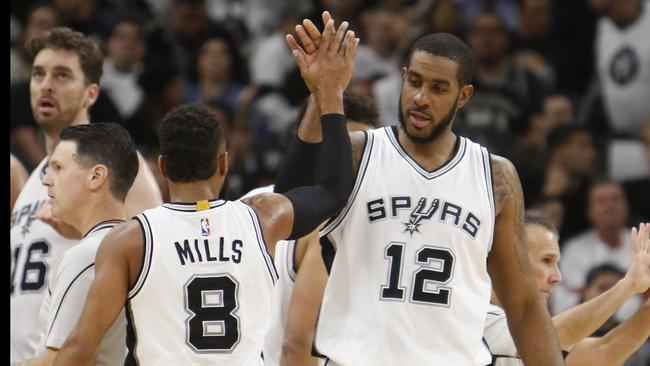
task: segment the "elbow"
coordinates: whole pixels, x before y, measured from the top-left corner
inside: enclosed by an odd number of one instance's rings
[[[311,356],[311,342],[307,342],[305,338],[287,336],[284,340],[282,347],[282,357],[283,365],[287,361],[305,359],[303,358]]]

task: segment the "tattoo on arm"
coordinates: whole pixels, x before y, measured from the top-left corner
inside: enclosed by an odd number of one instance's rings
[[[524,204],[521,183],[516,170],[512,163],[506,159],[498,156],[492,155],[491,159],[495,200],[497,217],[503,212],[510,211],[507,216],[511,216],[512,225],[516,242],[515,248],[517,257],[521,267],[526,273],[531,273],[530,266],[525,246],[524,215]]]

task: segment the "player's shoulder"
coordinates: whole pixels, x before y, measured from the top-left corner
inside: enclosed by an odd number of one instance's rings
[[[261,193],[266,193],[273,192],[274,188],[274,184],[269,185],[256,188],[243,195],[243,196],[239,198],[239,200],[243,200],[250,197],[257,195]]]
[[[499,212],[503,202],[507,200],[523,201],[523,193],[520,180],[516,169],[513,163],[506,158],[492,154],[490,156],[490,162],[492,173],[492,180],[495,199],[497,207],[497,212]]]

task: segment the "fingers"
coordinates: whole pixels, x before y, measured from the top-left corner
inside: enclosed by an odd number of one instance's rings
[[[650,253],[650,223],[644,223],[640,225],[638,241],[639,245],[639,250],[646,253]]]
[[[334,54],[338,53],[340,48],[342,47],[342,43],[346,34],[349,24],[346,20],[340,24],[340,25],[334,37],[333,41],[328,48],[328,52]]]
[[[335,35],[334,22],[333,20],[330,20],[325,26],[321,39],[321,42],[319,46],[322,50],[328,50],[332,43],[333,43],[334,35]]]
[[[633,227],[631,231],[631,237],[633,252],[639,252],[640,250],[640,245],[639,241],[640,237],[639,238],[639,233],[636,227]],[[642,225],[640,225],[641,229]]]
[[[316,26],[311,20],[307,19],[303,20],[303,27],[309,36],[311,40],[317,49],[319,45],[321,38],[321,34],[317,27]]]
[[[305,28],[301,25],[296,25],[295,30],[298,37],[302,45],[304,50],[307,54],[311,54],[317,51],[317,44],[315,44],[311,37],[307,32]]]
[[[331,15],[328,11],[324,11],[322,14],[323,25],[324,24],[326,24],[332,19]]]
[[[298,44],[296,40],[292,35],[288,34],[285,37],[287,43],[291,49],[292,50],[300,50],[300,46]]]

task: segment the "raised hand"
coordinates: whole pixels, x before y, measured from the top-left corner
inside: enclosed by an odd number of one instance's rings
[[[640,293],[646,291],[650,286],[650,223],[643,223],[639,225],[639,229],[635,228],[632,228],[631,233],[633,252],[632,262],[628,271],[625,276],[624,280],[629,281],[634,291]]]
[[[35,218],[49,225],[57,231],[61,235],[66,238],[71,239],[81,239],[83,235],[73,227],[67,224],[55,217],[52,212],[52,205],[48,202],[44,202],[35,215]]]
[[[348,23],[343,21],[338,29],[334,31],[334,21],[330,19],[326,25],[318,46],[318,50],[313,56],[313,60],[301,47],[293,47],[292,52],[303,78],[310,89],[317,97],[322,114],[327,113],[328,105],[320,105],[321,97],[340,97],[350,81],[354,70],[354,59],[359,39],[354,37],[354,32],[347,31]]]

